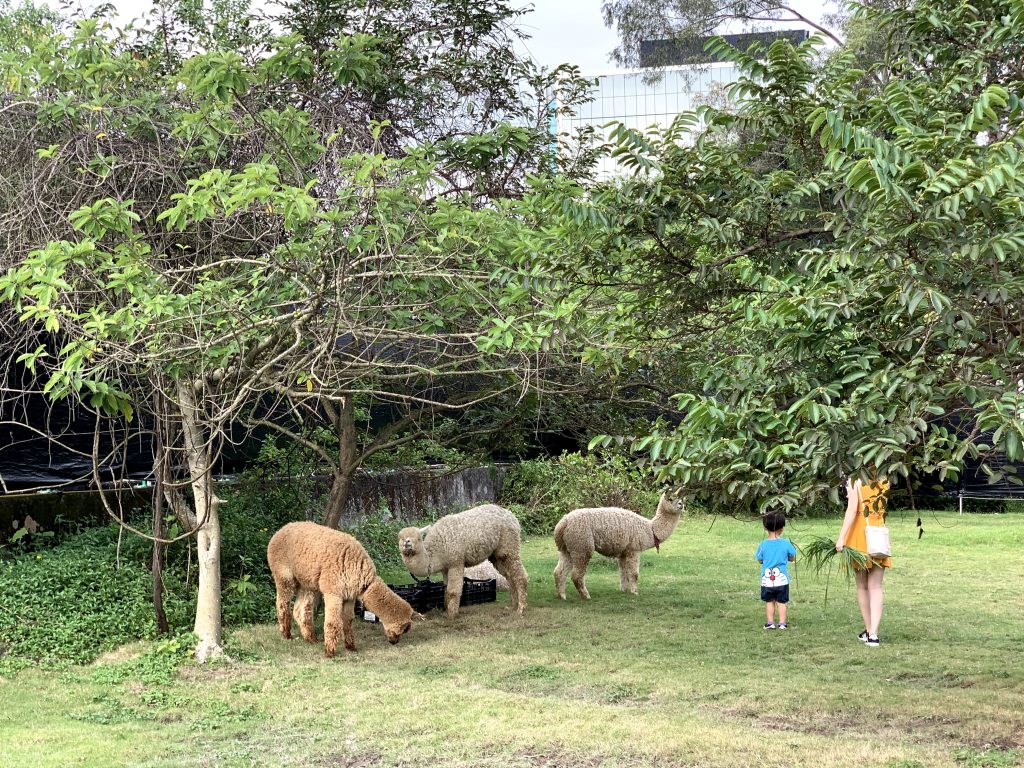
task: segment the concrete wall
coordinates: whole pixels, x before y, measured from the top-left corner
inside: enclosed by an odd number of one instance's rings
[[[498,501],[509,465],[493,465],[453,470],[442,466],[382,472],[365,472],[356,476],[343,518],[343,526],[357,521],[386,507],[392,519],[403,521],[461,511],[476,505]]]

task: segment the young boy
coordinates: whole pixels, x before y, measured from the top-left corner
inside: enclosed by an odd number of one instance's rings
[[[796,549],[788,539],[781,537],[786,522],[784,512],[771,512],[763,516],[763,525],[768,534],[758,548],[755,556],[761,565],[761,600],[765,602],[767,622],[763,625],[766,630],[778,628],[784,630],[788,629],[787,616],[787,606],[789,599],[789,586],[788,563],[795,561]],[[775,623],[775,610],[778,606],[778,624]]]

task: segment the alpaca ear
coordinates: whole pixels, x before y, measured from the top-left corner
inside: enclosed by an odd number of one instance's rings
[[[422,613],[414,611],[412,615],[413,620],[417,621],[421,621],[425,620],[425,616]]]
[[[427,533],[429,529],[429,525],[420,529],[419,528],[419,532],[421,539],[426,537]]]

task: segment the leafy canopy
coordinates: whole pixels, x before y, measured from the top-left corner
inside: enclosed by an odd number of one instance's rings
[[[816,39],[798,47],[779,40],[759,57],[733,50],[729,55],[743,73],[729,94],[735,107],[681,115],[669,129],[644,134],[619,128],[614,153],[638,175],[586,195],[563,190],[558,241],[580,243],[576,251],[560,248],[550,262],[577,292],[587,291],[589,327],[603,326],[604,338],[590,334],[591,356],[613,365],[670,351],[680,363],[676,405],[650,433],[633,438],[597,437],[593,446],[627,445],[651,462],[662,477],[723,503],[795,506],[826,492],[835,497],[845,474],[905,476],[916,470],[955,478],[968,458],[979,459],[994,478],[1013,471],[986,460],[996,450],[1012,462],[1024,460],[1024,367],[1020,353],[1024,283],[1024,156],[1020,131],[1024,93],[1024,3],[1006,0],[966,4],[929,0],[902,9],[859,8],[855,14],[867,27],[883,31],[882,54],[864,69],[854,51],[840,51],[819,66]]]

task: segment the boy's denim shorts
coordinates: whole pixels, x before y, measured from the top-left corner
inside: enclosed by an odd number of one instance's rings
[[[761,587],[761,600],[765,602],[776,602],[784,604],[789,602],[789,584],[776,587]]]

